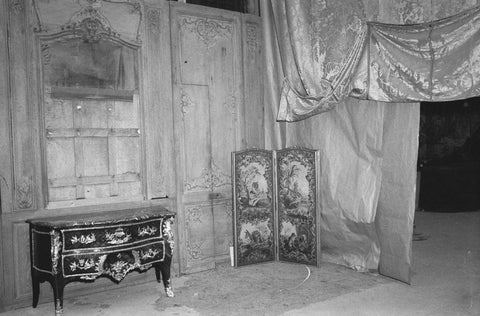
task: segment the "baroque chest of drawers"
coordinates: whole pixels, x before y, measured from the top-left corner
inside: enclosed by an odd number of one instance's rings
[[[173,293],[170,284],[170,268],[174,243],[173,232],[173,226],[175,214],[162,207],[151,208],[57,217],[32,219],[27,221],[30,225],[31,268],[33,292],[33,308],[38,305],[40,283],[48,281],[52,284],[56,313],[63,313],[63,290],[65,285],[71,281],[86,280],[92,281],[101,276],[107,276],[117,283],[124,279],[127,273],[133,270],[146,270],[153,266],[155,270],[157,281],[163,280],[164,285],[167,296],[172,297]]]

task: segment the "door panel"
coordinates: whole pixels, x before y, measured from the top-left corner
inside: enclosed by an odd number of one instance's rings
[[[231,218],[227,216],[231,209],[227,202],[231,197],[231,169],[230,154],[241,146],[241,139],[243,132],[239,117],[242,112],[242,73],[240,37],[240,14],[178,3],[171,3],[173,56],[176,56],[174,60],[174,93],[177,146],[179,150],[179,170],[183,170],[183,174],[178,184],[179,190],[177,198],[179,209],[183,209],[185,213],[179,215],[179,225],[186,233],[180,237],[181,265],[183,272],[198,271],[213,268],[216,260],[223,260],[228,257],[232,229]]]
[[[186,205],[184,209],[186,233],[186,242],[184,246],[184,251],[186,251],[186,265],[183,272],[187,273],[191,273],[214,268],[215,266],[215,248],[214,239],[213,216],[212,208],[210,203],[202,204],[198,203],[196,204]]]

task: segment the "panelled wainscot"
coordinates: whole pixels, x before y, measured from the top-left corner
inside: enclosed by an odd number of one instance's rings
[[[162,280],[168,297],[174,296],[170,283],[170,268],[174,243],[173,228],[174,214],[161,207],[154,208],[90,214],[75,216],[45,218],[28,220],[30,227],[31,251],[31,269],[33,293],[33,308],[38,305],[40,282],[49,281],[52,285],[56,312],[61,313],[63,309],[63,290],[65,285],[71,281],[86,280],[94,280],[101,276],[106,276],[117,282],[122,281],[131,270],[146,270],[154,266],[157,280]]]
[[[56,296],[66,282],[106,275],[115,280],[114,259],[128,247],[130,262],[151,263],[167,253],[161,241],[140,236],[135,223],[116,232],[119,227],[107,230],[112,242],[121,240],[122,234],[131,235],[131,239],[121,244],[109,244],[104,234],[100,239],[98,225],[105,226],[108,220],[118,220],[130,216],[121,210],[164,207],[175,213],[176,249],[172,264],[172,273],[191,273],[213,268],[219,262],[229,260],[229,246],[233,243],[230,152],[247,148],[265,148],[264,128],[262,23],[257,9],[246,14],[168,0],[136,0],[122,1],[98,0],[0,0],[0,294],[0,312],[30,305],[33,298],[40,303],[52,300],[49,281],[56,287]],[[118,285],[106,278],[98,278],[93,282],[72,282],[65,293],[66,298],[150,281],[147,273],[132,273]],[[35,270],[31,275],[29,240],[30,225],[36,226],[32,238],[46,248],[45,255],[34,252]],[[57,236],[61,245],[55,273],[50,253]]]

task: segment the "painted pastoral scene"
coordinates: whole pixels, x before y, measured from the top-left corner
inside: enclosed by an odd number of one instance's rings
[[[314,150],[291,148],[277,151],[277,176],[278,238],[279,260],[312,265],[318,265],[318,256],[317,231],[316,227],[317,223],[316,197],[317,187],[316,170],[318,167],[316,155]]]
[[[271,151],[254,149],[233,153],[234,177],[234,195],[235,201],[234,205],[235,253],[235,262],[236,266],[246,265],[275,260],[274,227],[273,180],[273,160]]]

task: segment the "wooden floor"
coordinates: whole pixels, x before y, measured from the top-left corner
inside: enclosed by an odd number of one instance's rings
[[[271,263],[233,269],[227,264],[219,265],[216,270],[194,274],[173,279],[176,297],[169,300],[163,293],[161,285],[154,282],[127,288],[65,300],[65,315],[262,315],[471,315],[480,315],[480,211],[447,213],[416,212],[413,248],[412,285],[407,285],[378,275],[361,273],[325,262],[319,269],[283,263]],[[53,303],[0,314],[0,316],[53,315]],[[68,298],[68,285],[65,292]]]

